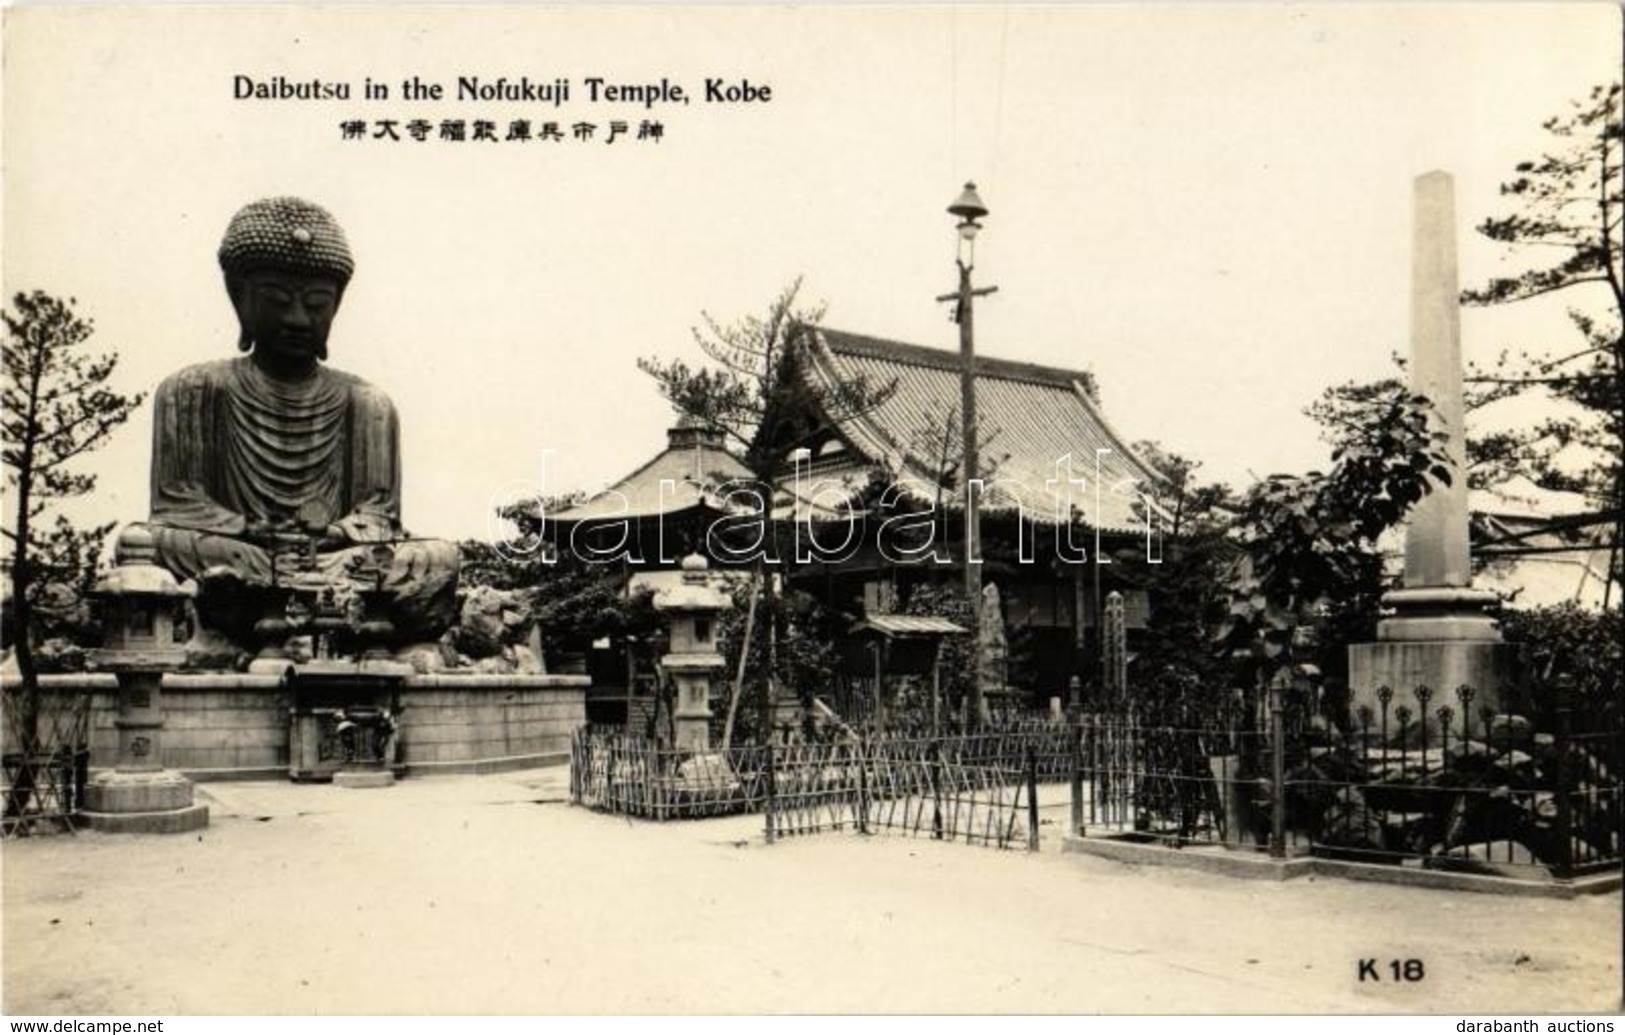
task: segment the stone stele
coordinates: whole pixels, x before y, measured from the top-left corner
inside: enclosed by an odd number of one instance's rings
[[[1350,681],[1353,701],[1378,707],[1377,688],[1389,686],[1407,702],[1416,686],[1428,686],[1441,704],[1461,685],[1473,687],[1480,706],[1498,707],[1510,677],[1509,651],[1489,610],[1499,602],[1495,593],[1473,588],[1470,565],[1459,307],[1453,181],[1447,173],[1434,171],[1418,177],[1414,184],[1411,369],[1414,390],[1430,399],[1447,434],[1445,448],[1452,477],[1449,485],[1436,484],[1412,511],[1406,523],[1404,586],[1384,596],[1383,602],[1393,613],[1378,624],[1378,641],[1349,647]]]

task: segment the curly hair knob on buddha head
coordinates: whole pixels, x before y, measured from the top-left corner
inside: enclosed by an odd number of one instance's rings
[[[240,209],[230,221],[217,255],[230,290],[243,275],[257,269],[275,269],[296,273],[331,276],[342,290],[353,274],[354,264],[344,232],[326,208],[295,197],[274,197],[253,202]]]

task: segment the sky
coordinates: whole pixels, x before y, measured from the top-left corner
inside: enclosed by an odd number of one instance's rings
[[[37,288],[72,297],[97,324],[96,346],[121,353],[116,385],[145,392],[182,365],[235,355],[236,329],[214,254],[234,210],[263,195],[296,194],[329,207],[346,230],[358,265],[330,339],[331,363],[379,385],[395,400],[403,426],[405,524],[414,534],[453,538],[501,535],[491,507],[519,492],[604,488],[658,451],[674,415],[636,364],[638,357],[703,359],[690,331],[706,312],[724,323],[761,311],[796,276],[833,327],[952,350],[958,331],[934,298],[955,286],[953,220],[944,209],[971,179],[989,208],[973,275],[999,288],[975,312],[978,353],[1093,371],[1108,418],[1128,440],[1154,439],[1228,482],[1326,465],[1326,448],[1301,410],[1331,383],[1382,376],[1407,341],[1411,180],[1432,168],[1455,175],[1463,286],[1527,262],[1470,231],[1484,216],[1507,211],[1497,185],[1547,144],[1540,123],[1620,71],[1620,10],[1612,4],[901,7],[11,7],[5,13],[3,282],[6,294]],[[100,484],[72,513],[87,520],[136,520],[146,516],[150,404],[84,465]],[[595,124],[592,142],[372,140],[381,120],[417,120],[545,121]],[[1466,312],[1465,355],[1563,339],[1562,303]],[[570,102],[456,100],[458,77],[571,81]],[[233,96],[239,78],[349,84],[349,100],[263,100]],[[591,101],[588,79],[682,85],[690,104]],[[767,101],[708,103],[706,80],[771,90]],[[410,76],[444,86],[442,100],[406,100],[401,83]],[[635,139],[642,120],[661,123],[659,141]],[[368,78],[390,88],[387,100],[362,97]],[[344,139],[343,122],[364,122],[366,138]],[[606,143],[614,119],[629,132]]]

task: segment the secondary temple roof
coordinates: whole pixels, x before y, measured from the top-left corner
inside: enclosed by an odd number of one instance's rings
[[[1089,526],[1108,531],[1135,531],[1145,526],[1135,509],[1139,491],[1150,494],[1162,480],[1107,422],[1097,403],[1093,377],[1087,372],[977,356],[977,416],[983,430],[980,450],[987,513],[1021,509],[1029,519],[1053,523],[1069,497],[1057,467],[1071,457],[1071,477],[1086,482],[1072,487],[1069,501]],[[843,478],[860,487],[872,467],[882,466],[905,492],[935,498],[943,456],[956,465],[959,456],[960,354],[821,327],[816,332],[804,376],[823,389],[862,377],[873,387],[895,383],[896,391],[878,407],[841,425],[830,440],[821,444],[809,468],[809,484]],[[947,493],[941,504],[954,507],[953,493]]]
[[[749,477],[746,467],[723,447],[722,433],[686,416],[667,432],[668,446],[647,463],[593,497],[550,518],[561,523],[677,514],[701,507],[721,512],[727,508],[718,487],[729,480]]]
[[[1135,508],[1142,492],[1150,494],[1161,479],[1107,423],[1094,396],[1094,381],[1089,373],[979,356],[976,363],[985,513],[1022,511],[1030,520],[1052,523],[1068,501],[1087,525],[1104,531],[1137,532],[1145,527]],[[956,353],[820,327],[813,332],[807,362],[795,373],[820,392],[863,378],[872,387],[895,384],[896,389],[879,407],[840,424],[818,439],[801,482],[788,467],[778,481],[773,517],[827,520],[845,517],[840,498],[861,491],[878,468],[915,499],[940,499],[942,507],[959,507],[952,492],[937,492],[942,456],[955,465],[959,456],[960,356]],[[702,507],[721,513],[728,509],[721,488],[729,480],[750,477],[744,465],[724,448],[721,433],[686,417],[668,432],[668,446],[647,463],[585,502],[551,517],[561,523],[671,515]],[[1062,481],[1068,456],[1074,481],[1069,494]],[[830,423],[813,413],[811,424]]]

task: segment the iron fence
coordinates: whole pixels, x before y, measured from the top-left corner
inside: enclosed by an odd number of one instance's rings
[[[1367,705],[1335,708],[1307,693],[1275,695],[1267,707],[1218,710],[1199,723],[1147,723],[1133,716],[1088,715],[1077,722],[1072,780],[1073,832],[1146,838],[1183,846],[1202,844],[1514,876],[1568,878],[1621,864],[1621,731],[1591,728],[1574,733],[1567,710],[1556,708],[1551,730],[1540,730],[1527,718],[1476,705],[1473,688],[1463,687],[1448,695],[1420,687],[1403,696],[1383,687]]]

